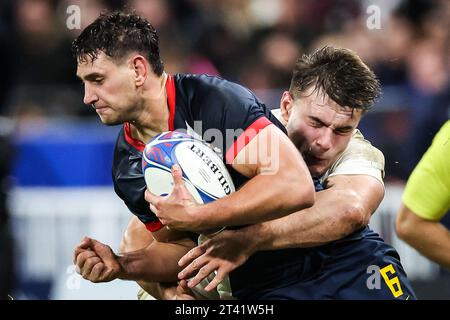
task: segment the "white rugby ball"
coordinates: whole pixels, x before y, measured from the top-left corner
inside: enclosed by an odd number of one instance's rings
[[[228,171],[221,158],[203,141],[195,138],[185,133],[177,131],[170,131],[161,133],[152,139],[146,146],[143,153],[142,168],[144,174],[147,187],[152,193],[164,196],[170,194],[173,188],[173,179],[171,173],[171,169],[173,165],[177,164],[182,168],[184,184],[190,192],[197,203],[202,204],[210,202],[228,195],[235,191],[234,184]]]

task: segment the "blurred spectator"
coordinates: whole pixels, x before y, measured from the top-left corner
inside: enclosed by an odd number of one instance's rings
[[[420,39],[414,43],[408,54],[406,62],[408,75],[408,83],[410,99],[411,131],[409,144],[413,150],[413,156],[410,160],[409,171],[411,171],[422,155],[429,146],[433,137],[442,125],[448,118],[448,111],[450,107],[449,82],[449,75],[442,45],[429,39]]]
[[[18,34],[15,51],[16,61],[15,68],[14,83],[18,85],[43,84],[54,84],[69,83],[73,82],[73,68],[71,68],[71,59],[65,36],[64,29],[58,27],[55,15],[55,8],[50,0],[21,0],[16,3],[15,13],[16,17],[16,26]]]
[[[103,11],[125,7],[135,10],[151,21],[161,35],[161,51],[167,71],[172,74],[177,72],[219,74],[228,79],[238,81],[251,88],[270,106],[276,106],[280,88],[286,86],[290,76],[289,71],[296,55],[328,44],[353,49],[374,69],[382,84],[384,93],[376,112],[367,117],[362,124],[369,138],[386,153],[387,181],[390,177],[405,179],[439,127],[449,116],[448,76],[450,60],[450,2],[443,0],[337,0],[311,1],[289,0],[181,0],[166,1],[161,0],[8,0],[1,3],[2,17],[7,16],[8,27],[16,32],[10,67],[15,69],[12,79],[7,80],[3,77],[1,81],[13,81],[9,112],[21,119],[93,115],[89,109],[82,106],[79,99],[83,88],[76,82],[73,62],[68,49],[70,41],[80,30],[68,30],[65,25],[68,5],[78,5],[81,10],[81,29],[92,21]],[[368,5],[379,6],[382,16],[380,30],[367,29]]]
[[[11,78],[14,88],[12,97],[10,114],[18,117],[31,115],[36,116],[46,116],[71,113],[69,95],[65,94],[64,98],[58,94],[65,91],[67,85],[75,84],[74,67],[71,60],[69,41],[65,37],[64,29],[58,27],[54,12],[54,4],[49,0],[21,0],[16,2],[14,10],[17,34],[15,42],[13,66],[14,74]]]
[[[125,6],[128,10],[136,11],[140,15],[144,17],[158,30],[161,54],[164,58],[165,69],[170,73],[182,72],[186,72],[189,56],[186,49],[188,45],[186,37],[183,37],[183,33],[180,29],[175,17],[174,16],[174,12],[170,2],[162,0],[128,0]]]

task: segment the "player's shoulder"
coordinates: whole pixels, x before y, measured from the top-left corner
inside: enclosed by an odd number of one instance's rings
[[[342,156],[344,158],[350,157],[351,158],[356,159],[360,158],[378,163],[383,164],[383,168],[385,159],[384,155],[381,150],[372,145],[370,141],[365,138],[359,129],[356,129],[353,133],[349,143]]]
[[[447,120],[442,126],[437,135],[441,135],[446,137],[449,138],[450,136],[450,120]]]
[[[359,130],[355,130],[348,145],[341,155],[336,160],[322,178],[325,181],[330,176],[341,174],[364,174],[373,176],[383,183],[384,170],[385,160],[382,152],[371,144],[362,134]]]
[[[432,143],[424,155],[414,171],[424,170],[428,172],[433,172],[442,179],[448,181],[450,184],[450,169],[448,165],[448,159],[450,156],[450,120],[448,120],[440,129],[433,139]]]
[[[200,97],[220,95],[223,98],[229,98],[229,99],[242,97],[256,99],[256,96],[247,88],[239,84],[222,78],[218,76],[214,76],[205,74],[176,74],[174,77],[177,89],[177,93],[189,97],[195,96]]]
[[[432,147],[436,149],[437,150],[436,152],[441,154],[443,157],[444,153],[445,155],[449,155],[450,153],[450,120],[448,120],[440,129],[436,134],[434,138],[433,139]]]

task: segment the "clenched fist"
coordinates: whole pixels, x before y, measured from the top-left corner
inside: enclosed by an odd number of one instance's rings
[[[118,260],[118,258],[114,253],[110,247],[96,240],[86,237],[85,237],[79,245],[74,250],[74,262],[77,272],[85,279],[95,283],[100,282],[109,282],[119,277],[122,271],[122,268]]]

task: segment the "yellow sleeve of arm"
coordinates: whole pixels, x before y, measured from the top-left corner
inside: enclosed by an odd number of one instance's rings
[[[429,220],[440,220],[450,208],[450,121],[447,121],[436,135],[431,146],[424,155],[410,176],[406,185],[402,200],[406,207],[422,218]]]

